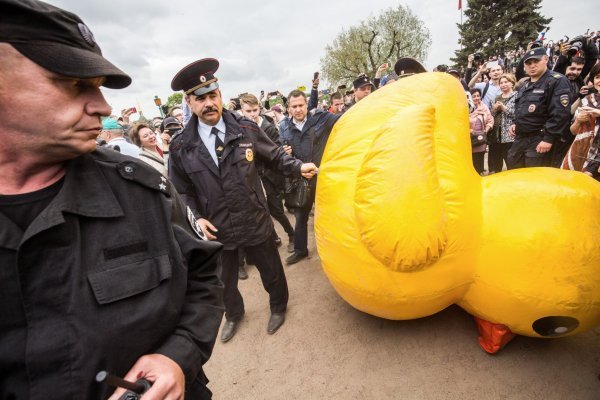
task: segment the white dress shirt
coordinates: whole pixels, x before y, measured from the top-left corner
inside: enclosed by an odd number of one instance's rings
[[[215,136],[211,134],[213,127],[204,123],[198,119],[198,132],[201,139],[204,144],[209,152],[213,160],[217,166],[219,165],[215,149]],[[226,127],[222,117],[221,117],[219,121],[215,126],[219,131],[218,135],[220,139],[224,142]]]

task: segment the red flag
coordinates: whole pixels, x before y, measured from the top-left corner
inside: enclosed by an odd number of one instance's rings
[[[458,9],[461,10],[462,8],[462,1],[460,0],[458,0]]]

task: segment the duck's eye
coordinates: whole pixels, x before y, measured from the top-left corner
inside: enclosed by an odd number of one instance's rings
[[[577,319],[571,317],[557,316],[550,316],[537,319],[532,325],[533,330],[541,336],[550,337],[554,337],[561,336],[574,330],[580,325]]]

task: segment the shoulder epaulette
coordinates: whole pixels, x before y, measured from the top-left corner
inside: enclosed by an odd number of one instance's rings
[[[563,76],[564,75],[562,75],[558,73],[556,73],[552,74],[553,77],[557,79]]]
[[[141,161],[140,162],[132,161],[124,161],[117,164],[116,168],[120,176],[124,179],[135,182],[148,188],[156,190],[170,197],[170,184],[166,178],[159,172],[151,166],[146,164]]]

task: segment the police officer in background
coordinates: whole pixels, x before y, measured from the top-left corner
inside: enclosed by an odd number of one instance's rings
[[[221,278],[225,286],[226,321],[221,334],[221,341],[226,342],[233,337],[244,314],[244,303],[238,288],[238,251],[241,247],[255,262],[264,287],[269,294],[271,314],[266,331],[273,335],[284,322],[288,299],[288,289],[284,271],[273,235],[273,225],[259,178],[255,158],[260,159],[266,167],[278,170],[285,174],[312,178],[318,170],[312,162],[305,164],[286,154],[282,148],[273,143],[255,123],[234,112],[223,110],[221,93],[214,73],[220,65],[216,59],[208,58],[193,62],[177,73],[170,85],[174,91],[184,90],[186,102],[193,114],[189,122],[180,135],[173,139],[170,149],[169,175],[174,185],[193,211],[198,223],[210,240],[218,240],[224,244],[224,250],[221,255]]]
[[[164,399],[210,399],[202,366],[211,354],[223,313],[222,288],[216,273],[219,244],[203,240],[194,219],[187,220],[184,204],[165,177],[144,162],[95,145],[103,117],[112,111],[101,94],[100,86],[116,89],[127,87],[132,79],[104,58],[89,28],[76,15],[36,0],[0,0],[0,141],[0,360],[0,399],[107,399],[116,399],[125,391],[94,381],[99,370],[107,370],[132,382],[143,377],[154,384],[143,398]]]
[[[511,127],[509,132],[515,136],[515,140],[508,153],[507,162],[508,169],[530,167],[549,166],[552,146],[555,141],[559,141],[563,132],[567,127],[570,121],[569,97],[570,87],[567,77],[547,69],[548,57],[543,46],[528,51],[523,58],[525,71],[529,76],[521,86],[517,94],[515,108],[515,124]]]

